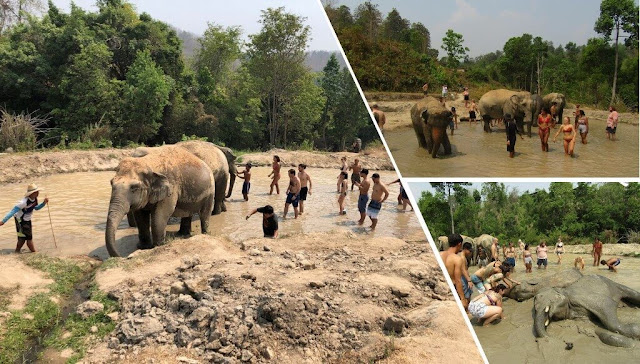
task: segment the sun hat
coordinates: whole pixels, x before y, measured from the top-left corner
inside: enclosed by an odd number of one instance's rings
[[[27,197],[36,192],[41,191],[41,190],[36,184],[32,183],[30,184],[29,184],[27,188],[27,192],[25,193],[25,197]]]

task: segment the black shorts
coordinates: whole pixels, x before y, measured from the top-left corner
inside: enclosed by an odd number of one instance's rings
[[[246,180],[243,184],[242,189],[242,194],[248,194],[250,189],[250,182],[246,182]]]
[[[469,95],[464,95],[464,100],[467,101],[469,100]]]
[[[21,241],[33,240],[32,233],[32,226],[31,221],[18,220],[18,219],[14,217],[14,221],[15,221],[18,240]]]
[[[308,192],[308,187],[302,187],[299,194],[299,199],[302,201],[306,201]]]
[[[288,192],[286,200],[286,204],[291,204],[295,207],[298,207],[299,201],[299,194],[289,193]]]
[[[469,118],[472,119],[476,119],[476,115],[475,111],[470,111],[469,114]]]
[[[606,127],[606,132],[611,134],[615,134],[616,132],[617,127]]]

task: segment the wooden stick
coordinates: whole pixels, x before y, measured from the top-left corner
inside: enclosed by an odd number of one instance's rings
[[[54,241],[55,248],[57,249],[57,240],[56,242],[55,234],[53,228],[51,216],[49,205],[48,201],[47,203],[47,207],[50,223],[50,225]]]

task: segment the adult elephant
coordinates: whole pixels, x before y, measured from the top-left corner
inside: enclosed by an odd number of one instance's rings
[[[523,281],[518,285],[515,286],[506,293],[506,296],[520,302],[533,298],[537,293],[547,288],[560,288],[565,287],[577,281],[584,276],[582,273],[576,269],[570,269],[542,278],[530,278]]]
[[[437,157],[441,145],[443,146],[445,156],[452,153],[451,144],[447,135],[446,130],[452,120],[452,113],[445,107],[434,97],[426,96],[415,104],[410,111],[413,126],[420,147],[427,149],[434,159]]]
[[[225,197],[227,198],[231,197],[236,178],[238,171],[235,162],[237,158],[233,153],[232,149],[225,147],[218,146],[213,144],[221,150],[226,156],[229,168],[229,183],[228,192]]]
[[[480,99],[478,103],[478,108],[480,115],[484,122],[484,132],[491,132],[490,123],[492,119],[499,119],[503,118],[505,114],[510,114],[516,121],[519,130],[524,130],[524,123],[526,122],[529,136],[531,136],[531,127],[534,117],[539,114],[542,106],[542,99],[536,94],[533,95],[526,91],[515,91],[504,89],[492,90],[484,94]]]
[[[127,212],[132,211],[138,228],[139,248],[147,249],[163,243],[168,219],[172,216],[191,219],[194,214],[199,213],[202,233],[206,233],[209,226],[209,218],[214,205],[215,187],[212,170],[204,162],[183,148],[172,146],[160,147],[156,152],[138,158],[132,157],[123,159],[118,166],[115,177],[111,181],[112,189],[105,234],[106,247],[111,257],[119,256],[115,246],[115,236],[118,225]]]
[[[556,109],[557,123],[562,124],[563,111],[566,106],[566,102],[565,95],[561,93],[550,93],[542,97],[542,108],[551,110],[551,108],[554,102],[556,103]]]
[[[463,239],[463,244],[468,243],[472,244],[472,248],[473,256],[468,259],[468,263],[476,264],[475,263],[477,260],[476,248],[476,244],[474,240],[470,237],[465,235],[460,235]],[[439,236],[435,243],[439,251],[443,251],[449,248],[448,241],[448,236]]]

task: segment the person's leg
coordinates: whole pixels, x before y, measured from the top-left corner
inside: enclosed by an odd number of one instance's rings
[[[489,306],[486,308],[486,312],[483,318],[485,319],[483,323],[483,327],[488,325],[492,322],[501,317],[502,312],[502,308],[498,306]]]
[[[289,203],[285,203],[285,205],[283,215],[283,219],[286,218],[287,212],[288,214],[288,209],[290,204]]]
[[[565,140],[563,140],[563,145],[565,153],[565,155],[568,155],[569,153],[569,141]]]
[[[378,220],[377,218],[373,219],[372,217],[371,221],[372,219],[372,223],[371,227],[372,231],[375,230],[376,226],[377,226]]]
[[[33,242],[33,240],[28,240],[27,239],[26,244],[31,252],[36,252]]]
[[[299,208],[296,206],[294,206],[294,217],[296,220],[299,215]]]
[[[304,211],[304,200],[300,200],[299,205],[299,212],[301,215]]]
[[[276,193],[279,195],[280,194],[279,183],[278,185],[279,177],[277,180],[276,178],[274,182],[275,184]]]
[[[18,239],[15,251],[16,253],[20,253],[21,250],[25,243],[25,240],[20,238],[18,238]]]
[[[343,207],[344,197],[341,193],[338,199],[339,207],[339,214],[343,214],[342,213],[344,209]]]

